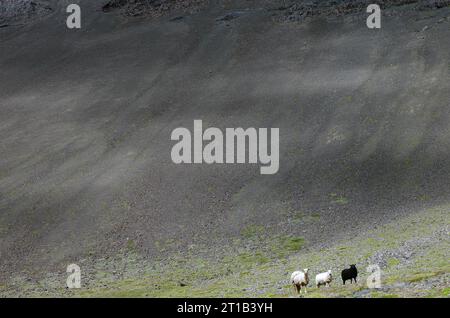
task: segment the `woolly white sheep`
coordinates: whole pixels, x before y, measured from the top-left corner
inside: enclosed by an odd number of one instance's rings
[[[308,271],[310,270],[307,268],[302,271],[296,271],[291,274],[291,282],[298,294],[301,292],[301,289],[303,285],[305,288],[305,293],[307,293],[307,292],[306,288],[309,282]]]
[[[332,280],[332,275],[331,270],[327,270],[329,271],[323,273],[317,274],[315,279],[317,288],[318,287],[319,289],[321,285],[325,285],[329,287]]]

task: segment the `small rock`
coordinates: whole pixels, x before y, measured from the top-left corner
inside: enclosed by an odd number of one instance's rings
[[[185,18],[182,16],[177,16],[169,20],[173,22],[182,20]]]

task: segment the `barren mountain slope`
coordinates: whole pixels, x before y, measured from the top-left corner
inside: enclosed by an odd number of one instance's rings
[[[147,259],[188,251],[208,253],[209,249],[228,247],[256,228],[275,237],[302,239],[307,247],[323,247],[425,209],[447,203],[450,197],[450,92],[449,88],[450,34],[449,7],[416,9],[413,4],[385,8],[381,30],[367,29],[365,11],[339,15],[321,14],[299,19],[285,18],[297,9],[272,1],[210,1],[191,10],[177,8],[156,16],[131,17],[118,10],[102,11],[107,1],[79,1],[82,8],[82,29],[69,31],[64,23],[67,16],[63,2],[47,2],[53,11],[24,25],[0,27],[0,276],[4,282],[23,271],[34,274],[65,270],[65,264],[89,257],[94,260],[130,247]],[[174,165],[171,160],[171,131],[179,126],[192,129],[194,119],[202,119],[205,127],[280,127],[280,171],[274,175],[260,175],[258,165]]]

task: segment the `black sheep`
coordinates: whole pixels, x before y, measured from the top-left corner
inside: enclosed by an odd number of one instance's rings
[[[352,283],[354,278],[356,284],[357,281],[358,280],[356,280],[358,272],[355,264],[349,266],[351,267],[343,270],[342,269],[341,275],[344,286],[346,281],[347,280],[351,280],[351,284]]]

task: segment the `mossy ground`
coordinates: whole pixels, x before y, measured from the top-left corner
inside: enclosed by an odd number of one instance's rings
[[[302,293],[301,297],[431,297],[449,297],[449,243],[448,236],[424,250],[418,251],[406,261],[396,257],[387,257],[386,263],[382,268],[382,289],[368,289],[366,267],[376,253],[398,249],[404,243],[415,239],[431,237],[434,233],[448,228],[450,207],[444,206],[404,218],[360,235],[347,241],[337,242],[328,247],[320,249],[311,249],[303,238],[288,236],[268,236],[260,226],[251,226],[242,231],[242,236],[233,247],[217,253],[217,257],[202,257],[193,250],[161,260],[146,261],[131,250],[114,259],[97,261],[87,284],[80,289],[69,290],[64,288],[65,281],[52,284],[48,278],[36,283],[21,281],[22,292],[28,296],[48,296],[61,295],[69,297],[297,297],[288,281],[291,272],[306,267],[310,268],[312,277],[307,295]],[[342,285],[339,275],[340,271],[351,263],[356,263],[359,268],[359,283]],[[334,280],[330,288],[324,287],[319,289],[313,286],[313,277],[318,273],[330,269],[334,272]],[[2,285],[0,289],[0,295],[8,292],[8,286]],[[265,244],[253,245],[257,240]],[[111,271],[111,264],[115,266],[115,271]],[[122,269],[121,273],[116,273],[117,269]],[[248,249],[248,242],[252,243]]]

